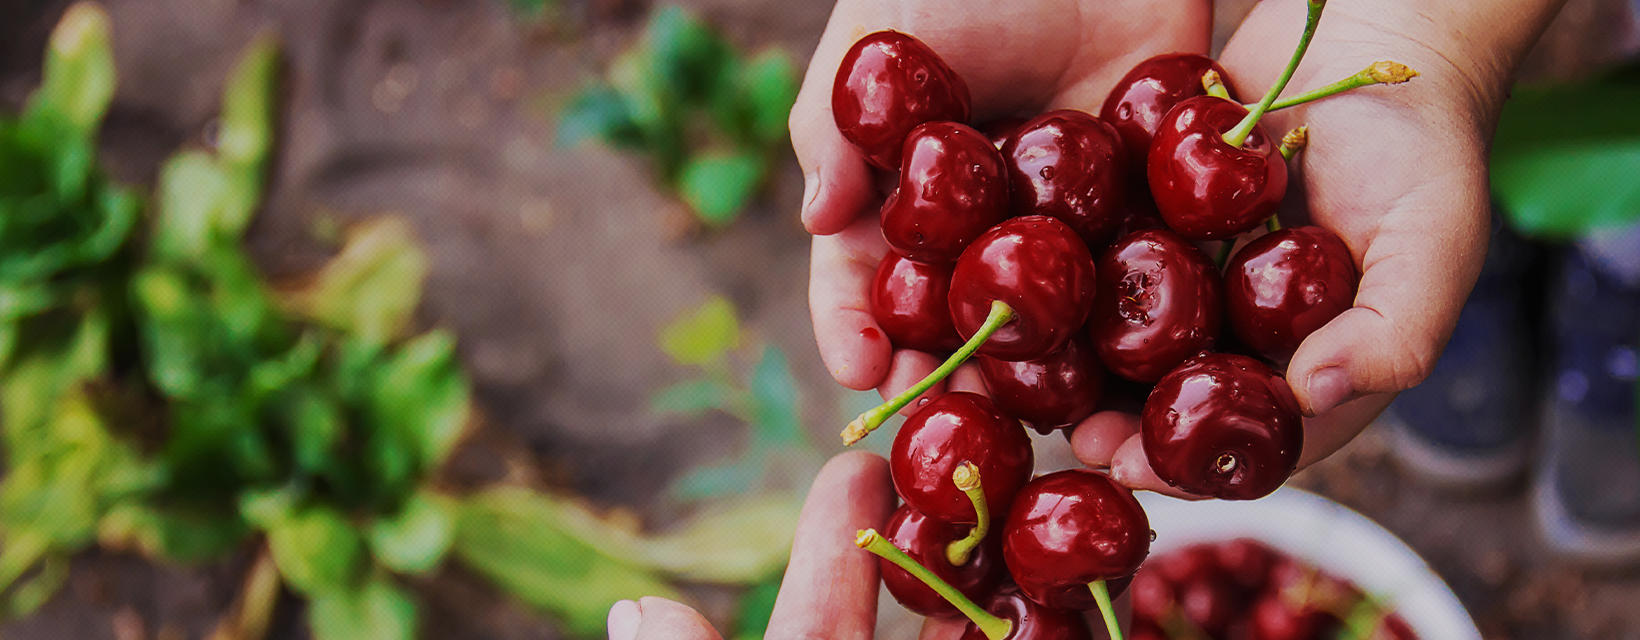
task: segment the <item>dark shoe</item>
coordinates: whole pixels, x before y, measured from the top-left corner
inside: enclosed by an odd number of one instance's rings
[[[1551,356],[1544,409],[1544,440],[1533,484],[1533,508],[1544,539],[1551,549],[1571,559],[1606,565],[1640,561],[1640,421],[1636,405],[1636,385],[1640,372],[1636,348],[1640,338],[1640,268],[1628,273],[1627,268],[1601,256],[1606,248],[1590,242],[1585,247],[1568,250],[1550,301],[1548,334]],[[1640,256],[1640,234],[1633,234],[1626,250]]]

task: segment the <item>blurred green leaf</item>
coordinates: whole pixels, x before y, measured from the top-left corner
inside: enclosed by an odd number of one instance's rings
[[[340,253],[325,265],[311,285],[289,296],[288,301],[299,313],[317,322],[369,342],[385,343],[403,334],[412,320],[428,270],[428,260],[409,222],[398,216],[380,216],[361,223],[349,230],[346,242]]]
[[[659,340],[662,350],[676,362],[685,365],[705,365],[719,360],[738,345],[740,338],[740,329],[733,304],[722,296],[713,296],[700,306],[681,316],[661,330]]]
[[[68,557],[53,555],[43,558],[36,573],[13,587],[7,598],[4,614],[10,618],[21,618],[32,614],[47,602],[65,584],[70,576],[70,561]]]
[[[466,565],[525,602],[558,615],[573,636],[591,638],[603,635],[608,608],[618,600],[657,596],[678,600],[682,599],[674,589],[651,572],[603,554],[583,540],[566,534],[562,528],[560,505],[555,499],[520,488],[498,487],[470,496],[462,507],[454,550]]]
[[[339,591],[349,591],[367,559],[359,535],[340,513],[324,505],[310,505],[291,514],[285,519],[271,523],[266,530],[270,553],[286,581],[294,589],[311,597]]]
[[[1640,220],[1640,167],[1640,120],[1633,115],[1640,112],[1640,65],[1634,65],[1592,80],[1576,84],[1516,90],[1506,103],[1493,144],[1491,167],[1493,189],[1517,229],[1536,236],[1575,237],[1590,229]]]
[[[374,555],[383,565],[397,572],[416,575],[429,573],[438,567],[453,542],[455,530],[455,507],[447,497],[424,491],[412,495],[392,518],[379,518],[371,524],[367,535]]]
[[[766,450],[758,447],[753,447],[748,454],[713,465],[703,465],[692,468],[672,482],[670,491],[686,503],[720,498],[744,493],[758,488],[765,466],[758,458]]]
[[[589,140],[596,139],[620,148],[639,148],[644,142],[643,133],[635,121],[622,95],[607,84],[595,83],[584,87],[573,96],[560,113],[555,135],[555,145],[561,148],[572,148]]]
[[[172,261],[192,261],[202,255],[220,239],[222,231],[233,227],[227,210],[228,196],[234,185],[227,172],[208,154],[198,151],[188,151],[172,156],[162,165],[156,196],[158,210],[154,225],[151,250],[156,258]]]
[[[294,486],[285,486],[249,489],[240,494],[238,501],[238,511],[243,519],[261,529],[272,529],[293,518],[298,512],[305,497],[305,492]]]
[[[309,602],[308,620],[316,640],[411,640],[416,637],[417,619],[416,605],[409,596],[385,574],[375,573],[358,589],[337,589],[315,594]]]
[[[726,67],[732,60],[733,53],[727,41],[712,28],[692,13],[678,6],[660,7],[652,12],[643,37],[643,47],[656,75],[672,86],[669,92],[684,100],[699,102],[722,87]]]
[[[772,618],[772,612],[779,593],[784,571],[774,573],[767,579],[749,588],[741,595],[737,610],[733,640],[762,640]]]
[[[680,196],[703,221],[712,226],[723,226],[734,220],[747,206],[761,184],[765,174],[765,162],[759,154],[742,152],[708,153],[691,158],[684,166],[678,179]]]
[[[759,53],[740,70],[738,84],[749,105],[750,130],[755,140],[762,145],[775,146],[784,142],[788,135],[788,121],[800,84],[796,68],[788,56],[780,49],[770,48]]]
[[[770,446],[781,447],[808,447],[808,442],[798,413],[799,407],[798,388],[785,355],[777,346],[764,346],[762,356],[754,369],[749,382],[750,394],[753,407],[753,423],[758,439]]]
[[[698,379],[678,383],[660,390],[651,398],[650,407],[651,411],[663,414],[695,415],[708,410],[725,407],[734,390],[721,382],[710,379]]]
[[[429,472],[441,466],[461,437],[469,416],[470,387],[455,354],[455,338],[445,331],[431,331],[403,344],[376,367],[368,412],[375,429],[383,433],[394,433],[410,447],[412,470]]]
[[[78,2],[66,11],[51,36],[44,66],[42,85],[29,101],[24,116],[25,123],[43,118],[58,120],[68,128],[57,133],[67,133],[80,140],[89,140],[94,137],[113,94],[116,82],[110,37],[110,22],[105,11],[95,2]]]
[[[272,145],[273,132],[276,116],[276,93],[279,70],[279,48],[277,40],[271,33],[264,33],[252,41],[240,56],[226,82],[220,118],[220,129],[217,145],[218,156],[230,171],[248,174],[259,178]]]
[[[183,509],[161,509],[133,500],[112,507],[99,521],[97,537],[102,546],[111,549],[134,548],[148,557],[176,563],[191,564],[210,562],[232,552],[251,533],[244,521],[231,513],[206,512]]]

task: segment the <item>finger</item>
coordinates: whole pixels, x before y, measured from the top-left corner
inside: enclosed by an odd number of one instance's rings
[[[1075,108],[1097,113],[1110,92],[1125,74],[1143,60],[1159,54],[1187,52],[1205,54],[1209,52],[1212,34],[1212,4],[1210,0],[1176,0],[1162,5],[1151,0],[1103,0],[1090,8],[1088,2],[1083,2],[1085,25],[1076,59],[1071,62],[1071,71],[1060,78],[1061,85],[1047,108]],[[1036,46],[1019,51],[1036,51]],[[1143,19],[1129,18],[1142,15]]]
[[[818,473],[800,516],[790,561],[765,636],[769,640],[871,640],[876,622],[879,577],[877,558],[852,544],[859,529],[883,527],[894,507],[894,493],[885,459],[868,452],[856,451],[837,455]]]
[[[969,361],[958,368],[948,379],[948,390],[953,391],[959,391],[979,394],[989,397],[988,387],[976,362]]]
[[[1112,458],[1111,477],[1120,484],[1135,490],[1146,490],[1177,498],[1195,500],[1202,499],[1169,486],[1156,475],[1150,466],[1142,445],[1141,439],[1138,435],[1134,435],[1121,445]]]
[[[1140,425],[1139,416],[1129,413],[1114,411],[1101,411],[1084,420],[1075,427],[1070,438],[1073,455],[1085,465],[1097,468],[1110,468],[1118,450],[1122,445],[1139,433]]]
[[[720,635],[705,618],[688,606],[662,598],[649,596],[635,603],[631,601],[621,601],[611,608],[610,619],[610,640],[722,640]],[[639,618],[635,635],[622,637],[616,634],[624,633],[627,620],[617,621],[617,616],[628,616],[634,608]]]
[[[1367,396],[1350,401],[1315,418],[1306,418],[1304,426],[1305,433],[1303,449],[1298,467],[1301,470],[1335,453],[1363,431],[1393,400],[1397,394],[1387,393]]]
[[[892,346],[870,312],[870,288],[879,262],[888,250],[874,219],[862,218],[842,232],[827,236],[816,236],[812,241],[809,297],[811,316],[821,357],[835,380],[845,387],[856,390],[872,389],[882,385],[890,369]]]
[[[885,402],[912,387],[937,368],[942,360],[933,355],[918,351],[900,350],[893,353],[889,371],[882,385],[877,388]],[[937,382],[916,399],[900,410],[899,414],[909,416],[917,411],[923,404],[946,391],[948,379]]]
[[[862,21],[877,21],[868,8],[854,2],[838,2],[810,62],[788,121],[794,151],[806,178],[801,217],[804,227],[814,235],[830,235],[842,231],[866,209],[874,194],[872,172],[860,152],[843,138],[837,127],[831,104],[832,89],[842,58],[850,45],[863,34]]]

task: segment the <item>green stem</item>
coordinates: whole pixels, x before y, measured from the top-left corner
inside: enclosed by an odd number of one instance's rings
[[[1089,587],[1097,603],[1111,640],[1123,640],[1123,635],[1117,620],[1107,585],[1105,580],[1100,580],[1089,583]]]
[[[1235,238],[1230,238],[1220,242],[1220,246],[1214,261],[1215,266],[1221,271],[1223,270],[1231,256],[1236,242]]]
[[[1399,84],[1419,75],[1418,72],[1402,64],[1390,61],[1380,61],[1353,75],[1337,82],[1301,94],[1277,101],[1270,106],[1267,111],[1275,111],[1300,105],[1358,88],[1378,84]]]
[[[981,485],[979,470],[976,465],[965,461],[953,472],[953,483],[968,497],[975,507],[977,523],[965,538],[952,542],[946,549],[947,560],[954,566],[962,566],[969,560],[972,552],[984,539],[988,532],[990,520],[990,514],[987,501]]]
[[[1302,125],[1287,133],[1281,140],[1278,150],[1285,160],[1291,160],[1298,151],[1307,145],[1307,125]]]
[[[1237,126],[1223,136],[1224,141],[1233,147],[1240,148],[1264,114],[1271,106],[1290,80],[1306,51],[1312,39],[1327,0],[1309,0],[1307,22],[1298,46],[1282,74],[1261,100]]]
[[[1228,100],[1232,99],[1218,72],[1210,68],[1203,76],[1202,81],[1204,89],[1208,95]]]
[[[1003,301],[993,301],[989,315],[975,335],[970,339],[938,368],[926,377],[905,391],[884,403],[863,413],[840,433],[845,445],[852,445],[879,427],[891,417],[924,393],[935,384],[947,377],[969,358],[990,336],[1014,318],[1014,310]]]
[[[1267,231],[1268,231],[1273,233],[1282,229],[1282,225],[1279,221],[1278,216],[1274,215],[1267,219],[1265,224]]]
[[[888,560],[916,577],[953,605],[974,623],[989,640],[1005,640],[1012,632],[1014,623],[984,610],[959,591],[918,563],[903,551],[891,544],[873,529],[863,529],[857,535],[855,543],[859,547]]]

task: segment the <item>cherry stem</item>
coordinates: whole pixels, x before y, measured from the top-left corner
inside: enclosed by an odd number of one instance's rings
[[[947,377],[961,365],[993,334],[1015,317],[1014,310],[1004,302],[995,299],[986,320],[975,334],[939,367],[920,381],[895,397],[876,407],[863,413],[847,426],[841,433],[845,446],[852,445],[879,427],[890,418],[933,386]]]
[[[1267,219],[1265,224],[1267,231],[1272,233],[1280,230],[1283,228],[1278,218],[1276,215],[1272,215],[1269,219]]]
[[[913,575],[953,605],[974,623],[989,640],[1005,640],[1013,631],[1013,622],[984,610],[966,596],[910,557],[903,551],[891,544],[872,528],[858,531],[855,544],[859,547],[891,562]]]
[[[1227,88],[1224,84],[1220,75],[1216,70],[1210,69],[1204,73],[1202,80],[1203,87],[1208,95],[1228,100],[1232,100]]]
[[[1107,585],[1105,580],[1089,582],[1089,588],[1097,603],[1111,640],[1123,640],[1123,636],[1116,616]]]
[[[1397,62],[1389,61],[1380,61],[1351,76],[1331,84],[1291,97],[1277,101],[1269,107],[1267,111],[1275,111],[1307,103],[1358,88],[1378,84],[1400,84],[1420,75],[1417,71]]]
[[[1285,134],[1280,143],[1278,150],[1285,160],[1291,160],[1300,149],[1304,148],[1307,144],[1308,138],[1307,133],[1308,129],[1307,125],[1302,125]]]
[[[1223,140],[1232,147],[1240,148],[1251,133],[1265,112],[1270,108],[1292,77],[1312,40],[1327,0],[1309,0],[1306,25],[1297,48],[1279,79],[1267,92],[1261,101],[1251,109],[1241,122],[1223,136]]]
[[[967,563],[973,551],[984,539],[988,532],[990,520],[990,514],[987,501],[981,486],[980,472],[976,465],[965,461],[953,473],[953,481],[957,488],[966,494],[975,507],[977,522],[966,537],[953,542],[946,549],[947,560],[954,566],[961,566]]]
[[[1231,256],[1236,242],[1236,238],[1230,238],[1220,242],[1219,248],[1214,260],[1214,264],[1221,272],[1227,263]]]

